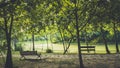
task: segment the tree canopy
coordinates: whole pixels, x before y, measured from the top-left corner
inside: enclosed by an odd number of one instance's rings
[[[79,42],[80,41],[85,41],[87,36],[87,41],[92,42],[92,41],[101,43],[101,41],[105,44],[107,53],[110,53],[107,45],[107,42],[110,42],[115,43],[116,47],[116,52],[119,52],[118,46],[118,42],[120,39],[117,37],[120,37],[120,12],[120,1],[118,0],[73,0],[0,0],[0,40],[6,40],[8,49],[7,52],[7,58],[5,68],[12,67],[11,43],[11,40],[14,38],[21,38],[26,34],[31,34],[34,32],[35,35],[45,36],[46,35],[52,35],[54,42],[56,42],[58,41],[63,43],[64,51],[65,54],[70,46],[70,43],[76,41],[77,38]],[[67,44],[69,45],[65,45],[65,42],[69,43]],[[78,32],[78,35],[75,34]],[[9,62],[10,64],[11,66],[9,66]]]

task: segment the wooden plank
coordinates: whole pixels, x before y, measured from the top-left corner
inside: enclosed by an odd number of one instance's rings
[[[81,48],[95,48],[95,46],[81,46]]]
[[[24,58],[25,60],[25,56],[36,56],[40,57],[41,60],[41,54],[38,54],[37,51],[22,51],[20,52],[21,58],[20,59]]]

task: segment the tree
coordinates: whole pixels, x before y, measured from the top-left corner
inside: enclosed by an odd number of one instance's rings
[[[105,46],[107,54],[110,54],[110,52],[108,48],[107,40],[105,34],[105,30],[103,28],[103,24],[101,22],[100,28],[102,37],[104,41]]]
[[[108,10],[109,11],[108,14],[110,21],[111,23],[112,21],[113,27],[114,37],[116,49],[116,53],[119,53],[118,40],[118,33],[117,32],[118,30],[117,27],[118,29],[117,25],[119,24],[120,20],[119,21],[120,17],[119,14],[120,14],[119,10],[120,12],[120,3],[119,5],[120,1],[118,0],[114,1],[110,0],[112,1],[109,1],[109,5]]]
[[[80,42],[79,29],[79,28],[78,24],[79,26],[78,21],[78,13],[77,0],[74,1],[75,5],[75,14],[76,26],[76,33],[77,31],[76,36],[77,34],[76,38],[77,36],[78,47],[79,59],[80,64],[80,68],[84,68],[82,57],[82,55],[81,50],[80,45],[81,47]]]
[[[120,16],[118,15],[120,14],[119,9],[120,5],[117,3],[120,3],[120,1],[115,1],[105,0],[101,0],[97,2],[97,7],[101,9],[99,10],[101,11],[97,11],[98,13],[97,12],[97,17],[101,19],[102,21],[102,22],[106,23],[106,27],[108,23],[110,27],[112,25],[109,23],[113,23],[113,27],[114,37],[116,49],[116,52],[119,53],[118,42],[117,32],[117,28],[116,25],[118,24]],[[110,52],[106,49],[108,52],[108,53]],[[100,14],[99,12],[100,12],[102,13]]]
[[[17,11],[16,13],[17,6],[21,4],[22,3],[18,0],[16,0],[12,1],[14,0],[10,0],[8,1],[3,1],[0,3],[5,3],[6,5],[5,4],[2,8],[1,6],[0,12],[1,11],[0,15],[1,23],[0,24],[3,26],[0,26],[3,30],[5,34],[7,45],[7,53],[5,65],[5,68],[13,68],[12,56],[11,45],[11,41],[12,35],[13,25],[16,18],[16,16],[15,18]]]
[[[97,31],[100,31],[103,39],[104,44],[105,44],[106,51],[109,55],[110,52],[108,48],[107,39],[105,35],[105,31],[108,31],[104,29],[108,26],[106,25],[109,24],[109,18],[107,14],[108,14],[107,6],[109,6],[109,2],[106,0],[102,1],[104,0],[99,0],[101,1],[90,1],[87,12],[88,12],[88,16],[91,16],[92,15],[91,21],[90,21],[93,26],[94,26]],[[89,11],[89,10],[93,10],[94,12]],[[89,8],[89,6],[90,6],[90,7]],[[104,25],[105,25],[105,26],[104,27]],[[97,26],[97,27],[96,28],[96,26]]]
[[[26,24],[23,25],[28,27],[27,28],[27,30],[25,27],[25,30],[23,26],[22,29],[24,29],[24,32],[30,33],[32,36],[33,47],[33,51],[35,51],[35,46],[34,39],[34,35],[38,33],[40,30],[41,29],[37,29],[40,27],[41,28],[40,26],[42,26],[43,29],[43,27],[41,22],[41,18],[39,14],[40,14],[41,6],[43,10],[43,7],[44,3],[42,6],[39,0],[33,0],[35,1],[31,0],[26,0],[24,1],[27,5],[24,6],[24,10],[25,10],[27,14],[25,16],[26,18],[25,19],[27,20]],[[42,2],[42,1],[41,0],[41,2]]]
[[[5,68],[13,68],[12,58],[11,47],[11,36],[12,28],[14,17],[14,7],[12,3],[10,4],[6,6],[4,6],[6,7],[2,9],[3,14],[2,18],[3,16],[3,21],[4,23],[3,24],[6,37],[7,47],[8,47],[7,51],[7,55],[6,59]],[[12,9],[9,9],[10,8]]]

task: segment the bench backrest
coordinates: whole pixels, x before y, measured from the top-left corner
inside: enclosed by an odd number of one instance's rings
[[[95,48],[95,46],[82,46],[79,48]]]
[[[37,51],[21,51],[20,54],[23,55],[37,55]]]

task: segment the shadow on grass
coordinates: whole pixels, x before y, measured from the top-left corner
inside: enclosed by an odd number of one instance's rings
[[[20,61],[24,61],[35,62],[39,62],[46,61],[46,58],[42,59],[23,59]]]
[[[44,59],[25,59],[21,61],[22,63],[21,66],[24,66],[24,67],[28,65],[30,66],[30,65],[35,67],[36,66],[37,68],[40,67],[40,68],[79,68],[79,65],[78,65],[74,63],[74,60],[71,61],[71,60],[63,60],[63,59],[57,59],[57,58],[44,58]],[[18,68],[18,66],[15,67],[15,68]],[[31,64],[29,65],[29,64]]]

